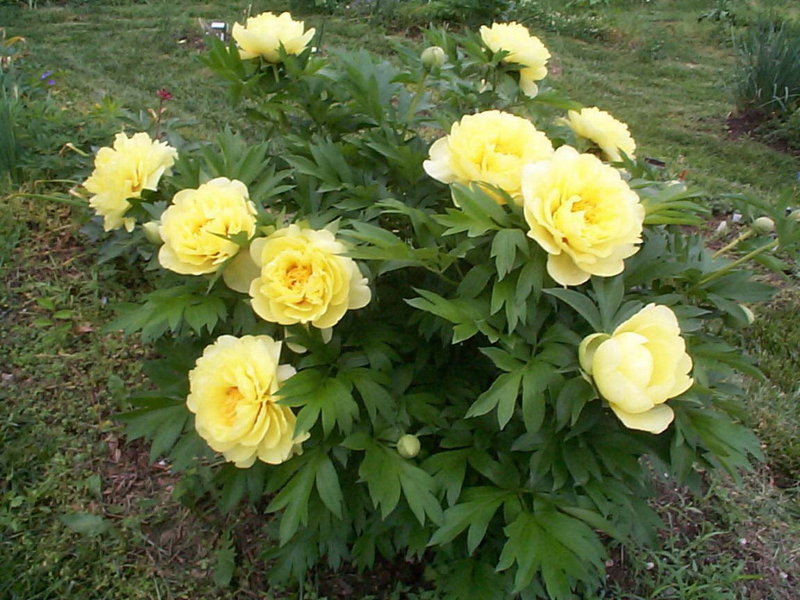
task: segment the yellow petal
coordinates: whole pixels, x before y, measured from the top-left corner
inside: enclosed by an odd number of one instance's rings
[[[670,425],[674,418],[674,413],[672,409],[665,404],[660,404],[645,412],[639,413],[630,413],[611,403],[610,407],[623,424],[630,429],[645,431],[655,434],[662,433]]]
[[[559,254],[549,254],[547,264],[547,273],[559,284],[565,286],[572,286],[579,285],[587,281],[590,277],[590,273],[580,269],[572,258],[563,251]]]
[[[232,289],[241,293],[247,294],[253,281],[259,276],[260,272],[258,265],[253,261],[252,257],[248,251],[240,251],[226,266],[223,275],[223,279],[227,286]]]

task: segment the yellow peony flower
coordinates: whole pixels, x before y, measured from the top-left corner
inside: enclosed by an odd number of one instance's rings
[[[619,121],[606,112],[594,107],[583,109],[579,112],[572,110],[568,111],[568,118],[563,120],[578,136],[593,141],[602,151],[607,159],[614,162],[622,161],[620,150],[633,159],[636,146],[635,141],[631,136],[627,125]]]
[[[689,375],[692,365],[674,312],[666,306],[650,304],[616,328],[611,335],[598,333],[587,337],[580,343],[579,354],[582,369],[592,377],[600,393],[609,403],[610,407],[626,427],[656,433],[664,431],[674,418],[673,410],[664,402],[683,393],[691,387],[693,380]]]
[[[272,63],[280,62],[279,48],[282,44],[287,54],[297,55],[302,53],[315,34],[314,27],[304,32],[304,21],[294,21],[289,13],[285,12],[277,16],[270,12],[265,12],[256,16],[248,18],[245,26],[235,23],[232,29],[232,35],[239,46],[241,59],[250,59],[260,56]]]
[[[245,336],[240,339],[226,334],[206,348],[189,375],[190,392],[187,398],[187,408],[196,415],[195,424],[198,434],[216,451],[240,468],[250,467],[257,459],[270,464],[279,464],[289,459],[303,441],[308,438],[308,433],[295,437],[294,433],[296,418],[290,408],[276,403],[279,398],[277,394],[280,383],[293,375],[295,371],[290,365],[278,365],[281,343],[268,336]]]
[[[83,185],[93,195],[88,202],[103,219],[105,232],[125,226],[127,231],[132,231],[135,223],[135,219],[123,216],[130,207],[129,198],[140,198],[143,190],[155,190],[162,175],[168,174],[177,157],[177,151],[166,143],[150,139],[148,133],[135,133],[130,139],[123,133],[117,134],[112,147],[101,148],[96,155],[94,171]]]
[[[248,198],[248,190],[242,182],[221,177],[209,181],[195,189],[182,190],[176,194],[171,205],[162,214],[159,232],[163,241],[158,257],[162,267],[181,274],[197,275],[214,272],[226,261],[238,253],[240,247],[237,243],[225,238],[243,232],[250,238],[254,235],[256,227],[256,208]]]
[[[588,280],[591,275],[612,276],[623,271],[624,259],[638,252],[645,212],[638,197],[621,177],[617,170],[589,154],[580,154],[572,147],[562,146],[554,154],[551,160],[527,166],[523,169],[522,188],[524,200],[524,216],[530,228],[528,235],[549,253],[547,269],[551,277],[562,286],[578,285]]]
[[[464,116],[460,121],[453,124],[449,135],[434,142],[429,151],[430,159],[423,162],[424,169],[429,176],[444,183],[457,183],[484,182],[501,188],[517,201],[521,202],[520,182],[523,168],[526,164],[547,159],[554,153],[550,140],[528,120],[505,112],[491,110],[471,115]]]
[[[504,58],[503,62],[519,64],[523,66],[519,73],[520,79],[520,87],[525,94],[530,97],[536,97],[539,88],[535,82],[545,78],[547,74],[546,64],[550,57],[550,53],[538,37],[531,36],[526,26],[514,22],[510,23],[493,23],[491,27],[482,26],[479,32],[484,43],[492,52],[507,51],[508,55]]]
[[[259,276],[251,283],[249,291],[254,311],[265,320],[283,325],[308,323],[323,330],[338,323],[348,309],[357,309],[366,306],[371,298],[371,291],[352,258],[342,256],[346,249],[330,231],[310,229],[292,225],[275,232],[268,237],[255,240],[251,246],[251,256],[259,270]]]

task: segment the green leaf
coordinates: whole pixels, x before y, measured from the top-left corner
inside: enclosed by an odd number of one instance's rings
[[[440,489],[444,491],[449,506],[453,506],[459,497],[465,477],[468,457],[470,453],[470,449],[461,449],[434,454],[424,461],[423,468],[432,474],[435,482]]]
[[[150,436],[152,441],[149,456],[151,463],[162,456],[166,456],[174,446],[179,438],[189,417],[189,413],[184,404],[172,408],[168,408],[160,411],[161,423],[157,425],[155,429]]]
[[[366,447],[365,456],[359,468],[359,477],[367,483],[369,494],[376,508],[380,509],[382,519],[386,519],[398,504],[401,495],[400,472],[400,463],[381,445],[372,442]]]
[[[195,333],[202,335],[204,327],[208,333],[212,333],[218,321],[225,319],[227,315],[227,308],[223,300],[215,296],[199,297],[192,303],[187,305],[184,310],[183,317]]]
[[[545,253],[537,251],[523,266],[519,273],[515,295],[517,302],[519,302],[525,305],[533,292],[534,300],[538,302],[543,287],[544,278],[546,271],[546,262]]]
[[[722,366],[726,366],[751,376],[757,379],[764,380],[765,376],[753,363],[752,359],[742,354],[742,352],[722,342],[705,342],[691,345],[689,352],[692,357],[696,367],[697,375],[701,378],[703,369],[715,370]]]
[[[449,543],[469,527],[467,545],[469,554],[473,553],[485,535],[489,523],[499,507],[507,500],[514,497],[513,492],[494,487],[476,487],[465,490],[464,495],[465,501],[449,508],[444,513],[444,520],[442,526],[435,532],[428,545],[444,545]]]
[[[583,377],[579,376],[571,379],[566,382],[559,392],[556,402],[556,421],[558,428],[562,428],[568,425],[575,425],[585,404],[596,397],[596,393],[593,387]]]
[[[582,521],[544,505],[533,513],[522,511],[505,529],[507,541],[502,551],[497,567],[498,571],[506,570],[516,562],[517,568],[514,580],[514,592],[519,592],[529,585],[537,574],[541,576],[548,594],[553,600],[573,600],[572,590],[579,580],[590,585],[596,583],[603,570],[603,547],[597,535]]]
[[[389,449],[378,443],[370,441],[366,447],[365,456],[359,468],[359,475],[367,484],[370,495],[376,508],[379,508],[383,519],[387,518],[397,505],[402,494],[411,510],[421,525],[424,525],[426,517],[434,523],[440,523],[442,518],[441,508],[434,494],[435,483],[431,475],[408,460],[404,459],[395,451]]]
[[[614,318],[620,308],[624,295],[624,280],[622,274],[614,277],[592,277],[591,281],[599,307],[600,319],[603,325],[603,331],[609,332],[613,330]]]
[[[518,250],[524,254],[528,255],[528,241],[523,231],[519,229],[502,229],[496,233],[492,242],[490,256],[495,259],[497,269],[498,277],[501,281],[512,269],[516,259]]]
[[[73,532],[92,537],[100,535],[113,530],[111,523],[99,515],[81,512],[77,512],[59,516],[60,520]]]
[[[308,521],[308,507],[310,495],[315,482],[316,472],[315,464],[311,464],[315,457],[319,460],[320,452],[303,457],[307,460],[300,466],[290,480],[272,500],[265,510],[269,513],[276,512],[283,509],[279,527],[279,542],[282,547],[287,543],[297,531],[301,523],[305,525]]]
[[[314,369],[304,369],[297,372],[287,380],[282,383],[280,389],[280,399],[278,403],[289,406],[299,406],[305,401],[304,397],[314,394],[324,381],[324,376],[322,372]]]
[[[118,317],[103,329],[107,331],[123,330],[129,334],[141,331],[142,339],[145,343],[152,342],[169,331],[178,334],[185,320],[199,334],[204,326],[210,332],[220,319],[224,319],[228,315],[225,303],[218,297],[199,294],[188,286],[182,285],[169,288],[159,289],[147,295],[144,304],[140,305],[126,303],[115,306]],[[192,325],[188,321],[187,311],[191,313]]]
[[[465,416],[469,418],[483,415],[498,407],[498,419],[501,429],[505,427],[513,414],[523,374],[522,370],[510,373],[505,373],[499,376],[488,390],[480,395],[476,401],[471,405]]]
[[[433,523],[438,524],[442,522],[442,511],[438,501],[434,495],[435,483],[431,475],[408,460],[403,460],[400,464],[400,484],[407,503],[421,525],[425,524],[426,515]]]
[[[513,357],[506,351],[497,347],[484,347],[479,349],[480,352],[491,359],[494,364],[500,369],[506,372],[512,372],[517,370],[524,366],[524,363],[518,359]]]
[[[351,393],[352,384],[345,373],[340,373],[336,378],[327,378],[315,369],[303,369],[282,384],[280,390],[281,398],[279,403],[294,407],[302,407],[298,413],[295,428],[297,434],[311,431],[321,416],[324,435],[328,437],[335,424],[343,435],[347,435],[351,431],[353,423],[359,412],[358,406]]]
[[[579,315],[583,317],[596,332],[600,332],[604,331],[602,318],[597,307],[586,295],[571,289],[555,288],[549,288],[542,291],[561,300],[574,309]]]
[[[392,422],[396,416],[393,412],[395,408],[395,400],[378,379],[378,373],[368,369],[351,369],[345,374],[354,384],[368,413],[371,422],[375,424],[379,415],[387,422]]]
[[[421,298],[406,299],[406,303],[420,310],[426,311],[438,316],[452,323],[458,324],[468,322],[480,318],[480,315],[475,306],[468,301],[459,299],[449,300],[431,291],[414,288],[414,291],[420,294]]]
[[[646,212],[644,225],[675,224],[697,225],[702,222],[699,215],[710,212],[708,208],[693,200],[703,198],[707,194],[698,190],[688,190],[685,184],[678,182],[655,182],[640,180],[634,180],[629,183],[639,196]]]
[[[534,361],[527,365],[522,373],[522,403],[523,419],[528,432],[535,433],[540,429],[545,415],[546,404],[544,394],[547,387],[558,376],[552,364],[539,361]]]
[[[321,454],[321,458],[316,463],[317,469],[315,479],[316,483],[316,487],[320,497],[327,508],[340,519],[342,518],[343,496],[338,477],[334,466],[329,457]]]
[[[441,585],[445,594],[445,600],[503,600],[507,598],[505,592],[506,586],[502,576],[498,574],[492,566],[476,559],[463,559],[453,564],[446,577],[442,578]]]
[[[506,209],[490,196],[480,184],[473,183],[468,186],[460,184],[452,184],[451,188],[455,202],[467,215],[477,220],[491,219],[492,228],[509,227],[511,223]]]
[[[246,491],[246,471],[238,468],[230,464],[226,464],[223,468],[223,472],[219,479],[223,484],[220,497],[220,505],[225,512],[230,512],[243,498]]]
[[[596,512],[591,510],[579,507],[562,504],[558,509],[584,522],[592,528],[603,532],[619,541],[624,542],[627,538],[616,526]]]
[[[218,587],[228,587],[232,580],[235,568],[235,551],[230,530],[226,530],[224,534],[220,536],[219,541],[212,558],[214,562],[213,578],[214,584]]]
[[[164,456],[170,451],[177,441],[189,416],[189,412],[183,402],[172,398],[156,397],[132,397],[132,405],[139,407],[130,411],[120,414],[116,418],[126,424],[126,435],[130,441],[142,437],[152,440],[150,455],[151,462],[155,461],[159,456]]]
[[[484,264],[479,264],[471,268],[463,278],[458,287],[457,293],[459,297],[468,298],[475,298],[483,292],[492,274],[491,268]]]

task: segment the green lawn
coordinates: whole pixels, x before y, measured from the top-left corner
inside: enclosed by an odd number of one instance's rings
[[[136,341],[102,329],[112,316],[109,303],[135,298],[139,269],[117,264],[96,265],[94,245],[80,231],[85,212],[18,194],[10,185],[0,204],[0,320],[0,528],[0,597],[24,600],[66,598],[293,598],[298,592],[265,591],[266,562],[257,543],[268,523],[254,508],[238,520],[193,497],[164,464],[151,463],[141,442],[127,445],[112,417],[120,408],[118,384],[138,381],[145,350]],[[601,39],[568,37],[542,26],[541,36],[553,55],[550,82],[578,100],[598,105],[629,124],[642,155],[664,161],[668,177],[680,177],[708,192],[706,202],[723,211],[731,209],[724,193],[744,192],[782,206],[797,206],[800,161],[748,137],[732,138],[726,129],[735,56],[722,25],[697,18],[718,4],[717,0],[608,1],[598,12],[609,33]],[[745,419],[759,431],[769,461],[739,482],[711,479],[700,497],[661,483],[656,498],[667,527],[659,551],[635,553],[615,551],[605,598],[791,600],[800,584],[800,400],[797,267],[775,283],[783,290],[773,305],[755,308],[756,325],[736,333],[768,374],[765,382],[746,381],[750,405]],[[64,128],[39,162],[61,177],[85,177],[87,163],[59,162],[63,142],[92,128],[90,114],[98,105],[127,107],[136,111],[157,106],[156,90],[166,87],[174,96],[167,114],[195,123],[183,130],[189,138],[204,139],[225,125],[249,132],[248,125],[227,106],[221,86],[197,61],[205,35],[197,20],[241,20],[247,4],[233,1],[153,0],[138,2],[84,0],[47,3],[0,2],[0,20],[9,36],[25,36],[25,68],[32,73],[55,70],[54,100],[64,115],[52,118],[51,128]],[[355,598],[360,597],[433,598],[425,591],[386,594],[388,572],[402,591],[417,582],[420,570],[392,566],[370,575],[315,573],[306,584],[306,598]],[[307,23],[325,29],[324,44],[356,46],[389,53],[383,27],[361,16],[339,14],[306,16]],[[66,191],[68,184],[33,182],[40,175],[34,171],[17,187],[40,195]],[[252,11],[288,9],[286,4],[256,2]],[[85,134],[83,150],[88,151],[92,135]]]

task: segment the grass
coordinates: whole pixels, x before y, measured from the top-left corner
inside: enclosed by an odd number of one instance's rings
[[[123,382],[137,381],[143,350],[133,341],[101,330],[110,317],[106,304],[135,294],[137,273],[94,264],[93,252],[79,232],[81,212],[9,196],[0,202],[0,275],[7,284],[0,291],[0,443],[4,449],[0,462],[0,564],[15,566],[0,571],[0,597],[16,599],[77,598],[291,598],[298,592],[263,591],[268,565],[256,550],[269,525],[254,511],[235,521],[187,495],[164,465],[148,463],[146,452],[139,444],[125,444],[110,416],[119,408],[109,373]],[[602,6],[598,15],[610,34],[603,36],[541,32],[553,55],[552,82],[582,101],[600,106],[630,124],[642,155],[664,160],[668,171],[708,190],[708,202],[724,206],[723,193],[743,190],[776,203],[797,203],[798,160],[748,138],[731,139],[724,123],[732,105],[728,89],[735,57],[715,23],[696,20],[716,3],[697,0],[637,2],[630,0]],[[795,316],[800,306],[795,279],[779,283],[785,289],[772,305],[756,308],[757,322],[742,334],[769,380],[747,383],[748,418],[761,435],[769,462],[739,483],[715,479],[700,498],[664,485],[656,498],[667,528],[659,551],[615,554],[605,598],[689,599],[735,598],[791,600],[800,581],[800,416],[798,408],[800,330]],[[11,34],[26,36],[31,70],[55,69],[58,81],[53,99],[67,112],[82,116],[109,97],[134,109],[156,105],[155,91],[166,86],[174,95],[169,114],[198,122],[188,133],[202,139],[226,124],[246,128],[220,98],[220,88],[196,61],[203,34],[197,19],[241,20],[244,3],[230,1],[86,2],[41,3],[35,10],[0,2],[0,18]],[[336,578],[319,572],[306,583],[306,597],[365,597],[428,598],[428,592],[407,590],[381,596],[372,590],[392,588],[377,575]],[[325,43],[353,45],[387,51],[380,27],[333,16],[308,16],[308,24],[325,29]],[[254,4],[253,11],[286,9],[286,4]]]
[[[31,62],[41,70],[52,69],[63,78],[58,90],[63,104],[72,110],[85,111],[109,97],[136,109],[156,106],[155,91],[165,88],[173,92],[174,100],[170,103],[171,115],[196,122],[191,133],[196,138],[206,138],[226,125],[240,129],[248,126],[221,101],[221,86],[195,58],[204,48],[205,31],[201,26],[201,21],[243,22],[248,4],[230,0],[214,2],[156,1],[142,3],[70,2],[43,6],[33,11],[0,6],[0,22],[9,24],[28,40]],[[337,45],[344,40],[359,39],[359,45],[371,50],[387,51],[380,30],[365,23],[332,19],[322,16],[308,16],[307,24],[324,30],[324,43]],[[252,14],[268,9],[287,10],[288,3],[252,3]]]
[[[561,65],[559,81],[579,101],[598,105],[628,123],[639,145],[639,153],[665,161],[671,173],[681,176],[707,190],[713,198],[725,192],[748,192],[778,202],[781,195],[796,192],[797,160],[749,138],[730,139],[725,121],[732,108],[729,88],[735,59],[729,48],[720,46],[712,25],[697,22],[699,2],[690,0],[639,5],[630,3],[609,12],[607,18],[625,35],[611,46],[565,39],[546,40]]]

